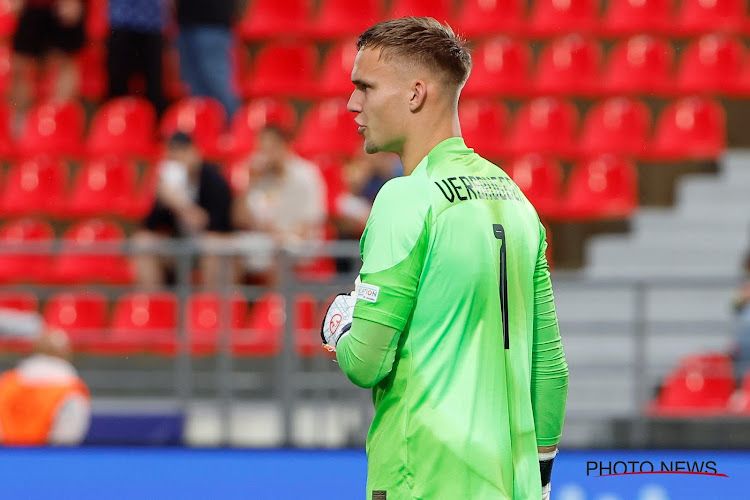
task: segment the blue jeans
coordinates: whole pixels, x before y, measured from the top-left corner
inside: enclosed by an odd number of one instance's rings
[[[224,107],[229,119],[239,106],[239,101],[232,88],[232,77],[230,49],[232,38],[230,30],[226,28],[211,26],[197,26],[195,27],[181,27],[177,45],[180,59],[180,69],[182,78],[190,88],[191,95],[198,96],[212,97],[218,100]]]

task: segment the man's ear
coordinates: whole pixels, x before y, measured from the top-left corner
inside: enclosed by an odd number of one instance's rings
[[[412,95],[410,99],[409,104],[410,111],[415,112],[419,111],[424,104],[426,98],[427,88],[425,82],[422,80],[418,80],[413,83],[412,89]]]

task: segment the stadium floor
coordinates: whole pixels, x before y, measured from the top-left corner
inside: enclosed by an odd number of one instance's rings
[[[167,448],[84,448],[0,449],[0,496],[4,499],[208,499],[212,500],[235,499],[275,500],[279,499],[334,500],[363,499],[366,470],[366,456],[362,450],[256,450]],[[750,452],[704,451],[564,451],[556,460],[553,476],[553,500],[651,500],[748,498],[740,488],[750,467]],[[652,474],[597,477],[595,472],[587,474],[587,464],[600,461],[605,463],[636,461],[653,463],[658,470],[661,461],[696,463],[713,461],[715,470],[730,477],[683,474]]]

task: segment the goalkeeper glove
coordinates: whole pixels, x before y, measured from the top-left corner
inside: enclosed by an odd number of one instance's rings
[[[337,344],[342,337],[348,334],[353,321],[353,314],[356,298],[351,294],[342,294],[336,296],[326,312],[321,329],[321,337],[324,349],[335,353]]]
[[[551,473],[554,459],[558,452],[556,448],[553,452],[539,453],[539,459],[542,489],[542,500],[549,500],[551,492]]]

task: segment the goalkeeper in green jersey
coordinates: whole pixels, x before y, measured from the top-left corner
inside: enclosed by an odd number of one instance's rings
[[[355,292],[336,297],[325,316],[321,333],[325,348],[335,351],[342,370],[356,385],[373,389],[375,415],[367,440],[368,467],[367,500],[483,500],[548,498],[551,467],[561,435],[567,393],[568,371],[560,339],[547,262],[545,232],[536,212],[515,184],[501,169],[473,152],[462,140],[457,108],[460,91],[469,76],[472,58],[451,29],[430,18],[403,18],[376,24],[359,37],[352,77],[355,88],[348,103],[369,153],[388,151],[400,155],[406,175],[389,181],[379,192],[361,240],[362,267]]]

